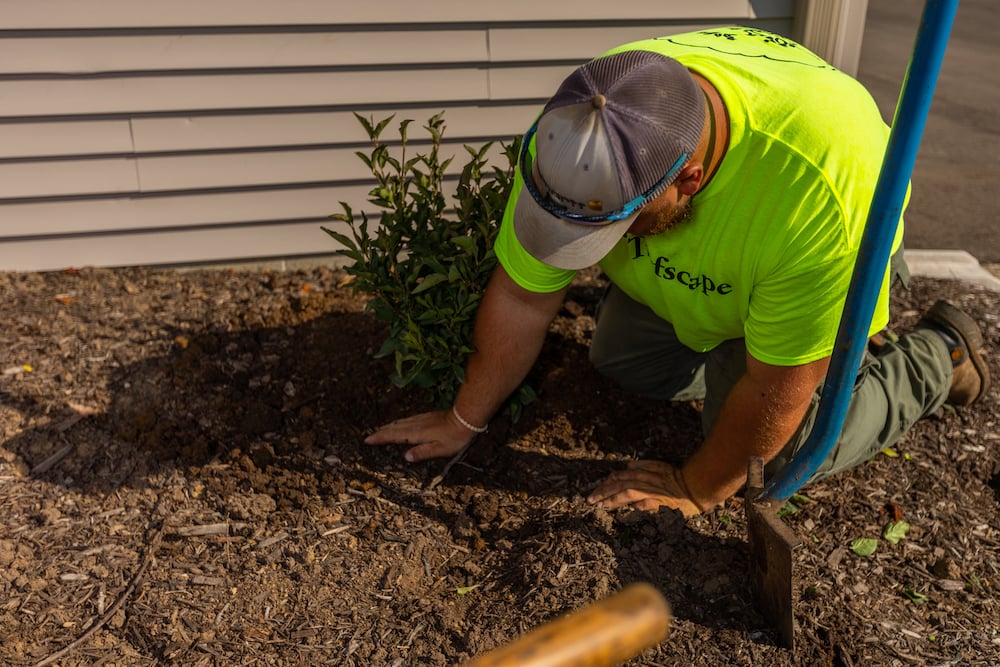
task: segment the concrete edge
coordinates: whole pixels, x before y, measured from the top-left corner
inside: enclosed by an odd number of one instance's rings
[[[940,279],[959,280],[979,285],[991,290],[1000,292],[1000,279],[985,268],[968,252],[960,250],[940,250],[904,249],[904,257],[912,275]]]

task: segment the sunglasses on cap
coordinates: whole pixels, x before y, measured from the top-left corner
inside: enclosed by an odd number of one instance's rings
[[[674,179],[678,171],[682,168],[689,158],[689,153],[682,153],[660,180],[642,194],[626,202],[618,209],[605,213],[595,215],[583,214],[571,210],[554,201],[548,196],[541,193],[536,186],[533,176],[533,161],[528,149],[537,132],[538,122],[537,120],[523,136],[519,159],[519,166],[525,187],[538,205],[551,214],[578,224],[600,226],[625,219],[633,215],[643,206],[661,194]]]

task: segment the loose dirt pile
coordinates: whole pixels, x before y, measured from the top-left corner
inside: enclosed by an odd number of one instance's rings
[[[742,499],[687,523],[674,513],[607,512],[587,506],[582,497],[612,469],[635,457],[661,457],[664,443],[696,443],[699,431],[697,405],[639,402],[597,376],[585,360],[602,279],[594,274],[581,275],[552,331],[532,380],[542,397],[517,424],[501,416],[463,459],[443,476],[445,461],[406,465],[398,448],[365,448],[361,437],[377,425],[426,407],[413,395],[388,386],[386,362],[372,358],[385,335],[333,269],[282,273],[223,271],[176,272],[128,269],[0,276],[0,665],[33,665],[70,648],[60,665],[232,664],[447,665],[484,652],[536,625],[639,580],[651,582],[667,596],[676,618],[670,639],[629,663],[636,665],[987,665],[1000,663],[1000,434],[997,389],[971,409],[943,411],[921,422],[893,453],[806,490],[799,511],[785,519],[805,542],[795,556],[799,648],[794,655],[776,645],[776,635],[751,604]],[[915,279],[893,302],[894,328],[904,332],[936,298],[950,298],[983,326],[996,377],[1000,332],[998,294],[960,283]],[[912,528],[896,545],[881,537],[884,525],[902,517]],[[875,554],[859,557],[849,546],[862,537],[877,539]]]

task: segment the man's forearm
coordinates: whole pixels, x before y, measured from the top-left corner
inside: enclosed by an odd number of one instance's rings
[[[682,468],[683,479],[693,500],[705,510],[735,494],[745,482],[748,462],[751,456],[760,456],[767,462],[777,455],[797,430],[807,410],[816,387],[825,373],[828,359],[811,365],[775,371],[774,367],[768,367],[769,373],[747,373],[736,383],[726,400],[709,436]]]
[[[525,378],[541,350],[549,324],[562,303],[565,290],[547,294],[540,294],[528,292],[517,286],[500,266],[492,277],[477,315],[473,338],[474,352],[469,355],[466,366],[466,377],[455,403],[463,418],[475,424],[486,424],[507,398]]]

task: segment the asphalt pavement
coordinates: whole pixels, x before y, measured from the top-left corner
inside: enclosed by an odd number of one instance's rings
[[[907,211],[905,241],[908,258],[918,274],[963,278],[982,282],[1000,290],[1000,281],[983,267],[995,269],[1000,262],[1000,232],[996,221],[1000,207],[1000,70],[1000,15],[996,0],[960,0],[912,176],[913,190]],[[924,6],[924,0],[869,0],[865,33],[863,39],[858,78],[872,93],[889,123],[904,80]]]

